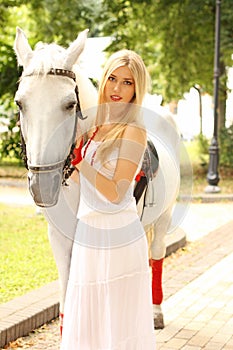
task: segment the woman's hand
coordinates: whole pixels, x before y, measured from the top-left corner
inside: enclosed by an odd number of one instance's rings
[[[131,126],[128,125],[124,132],[121,142],[115,170],[112,178],[107,177],[103,174],[104,172],[97,171],[97,169],[89,164],[85,159],[81,162],[78,163],[76,167],[95,188],[110,201],[113,203],[120,203],[123,199],[130,185],[134,179],[146,148],[146,134],[145,130],[139,127]]]

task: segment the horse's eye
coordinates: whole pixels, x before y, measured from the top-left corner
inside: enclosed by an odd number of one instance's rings
[[[72,111],[76,105],[76,102],[69,102],[71,103],[67,104],[66,109],[68,111]]]
[[[15,100],[16,105],[18,106],[19,110],[22,110],[22,104],[19,100]]]

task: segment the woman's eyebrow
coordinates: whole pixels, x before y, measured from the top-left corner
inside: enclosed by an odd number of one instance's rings
[[[123,80],[127,80],[134,81],[134,79],[130,78],[123,78]],[[111,74],[109,75],[115,78],[117,78],[117,76],[113,74]]]

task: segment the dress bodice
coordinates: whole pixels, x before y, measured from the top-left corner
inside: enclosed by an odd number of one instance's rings
[[[104,196],[80,173],[80,183],[81,195],[79,208],[78,215],[79,219],[82,216],[92,212],[107,213],[116,213],[128,209],[136,211],[136,204],[135,200],[133,196],[134,184],[134,180],[130,185],[123,199],[120,203],[113,203]],[[119,152],[119,148],[115,148],[111,153],[107,162],[107,166],[102,166],[100,162],[94,158],[96,152],[101,142],[97,142],[92,140],[89,145],[85,156],[85,160],[94,167],[105,176],[111,179],[113,177],[117,162]]]
[[[135,199],[133,195],[134,185],[134,179],[131,183],[123,199],[118,203],[113,203],[98,191],[93,184],[88,181],[84,175],[80,171],[80,199],[78,212],[77,216],[79,220],[79,229],[75,238],[80,244],[90,247],[106,248],[123,246],[130,243],[140,238],[144,235],[144,230],[141,224],[138,214]],[[85,160],[91,164],[98,171],[108,178],[112,178],[114,174],[117,162],[119,152],[118,148],[114,149],[109,156],[107,162],[107,166],[103,167],[101,163],[95,158],[93,163],[93,158],[101,142],[91,141],[85,154]]]

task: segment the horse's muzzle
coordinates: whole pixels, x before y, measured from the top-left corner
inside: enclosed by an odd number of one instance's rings
[[[58,199],[62,181],[62,167],[50,172],[33,172],[29,171],[28,176],[29,190],[36,205],[42,207],[51,207],[57,204]]]

